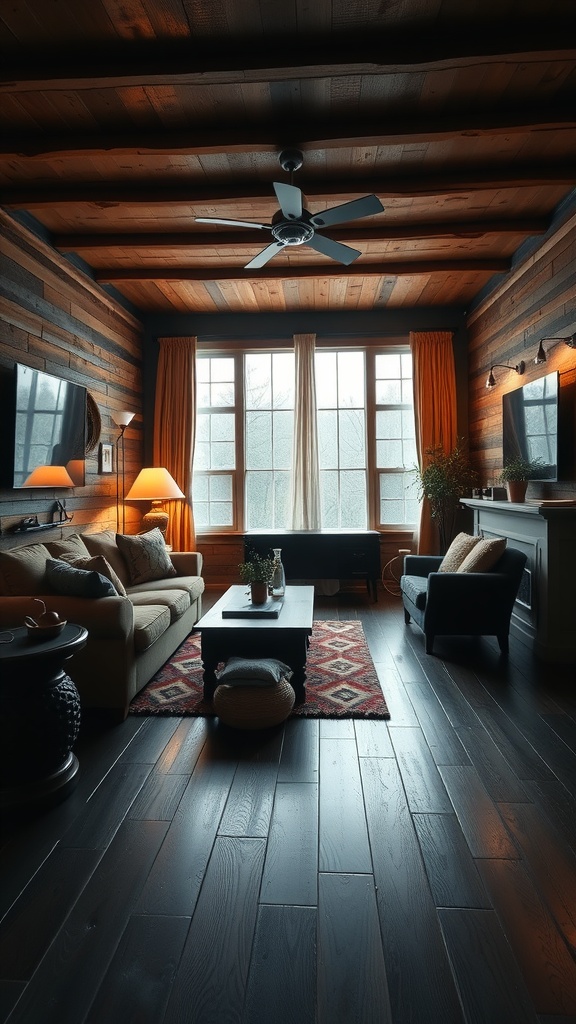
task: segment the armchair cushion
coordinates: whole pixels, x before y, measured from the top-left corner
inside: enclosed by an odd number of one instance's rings
[[[461,564],[469,553],[478,545],[481,539],[479,535],[471,535],[461,532],[454,538],[445,554],[438,571],[443,572],[454,572],[458,570]]]
[[[456,571],[460,573],[473,572],[486,572],[493,568],[500,558],[506,547],[507,543],[506,538],[493,538],[489,539],[483,539],[474,547],[464,559]]]
[[[404,575],[402,578],[402,592],[410,600],[411,600],[418,609],[424,610],[426,604],[428,581],[429,577],[417,576],[408,576]]]

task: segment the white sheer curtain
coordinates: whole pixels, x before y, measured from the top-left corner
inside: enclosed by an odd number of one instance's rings
[[[315,355],[315,334],[294,335],[295,365],[295,403],[291,487],[291,530],[314,530],[320,528],[320,491],[314,354]]]

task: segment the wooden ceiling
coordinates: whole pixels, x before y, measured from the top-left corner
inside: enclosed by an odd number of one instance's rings
[[[207,313],[393,309],[450,305],[465,309],[495,274],[505,272],[524,240],[545,234],[557,209],[576,185],[576,33],[573,0],[516,0],[361,0],[129,0],[15,0],[0,7],[0,204],[11,213],[26,211],[43,226],[56,250],[82,258],[100,283],[112,286],[144,313]],[[289,182],[277,158],[286,146],[301,149],[305,162],[292,181],[303,190],[311,214],[374,192],[385,212],[323,231],[362,252],[348,268],[305,245],[286,247],[259,271],[246,271],[244,265],[273,240],[268,230],[199,224],[196,217],[219,217],[269,224],[279,208],[272,181]]]

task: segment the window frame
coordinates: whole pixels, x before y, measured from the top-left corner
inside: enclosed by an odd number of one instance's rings
[[[379,483],[382,470],[376,466],[376,414],[380,406],[376,405],[374,385],[376,354],[405,354],[411,352],[407,334],[394,336],[348,337],[337,336],[316,338],[316,348],[336,352],[348,349],[363,349],[365,361],[366,484],[367,530],[377,530],[380,534],[406,532],[414,529],[416,523],[384,524],[379,523],[380,495]],[[222,471],[207,471],[212,475],[220,472],[232,475],[232,497],[233,505],[232,526],[198,526],[198,533],[207,536],[245,534],[245,441],[244,356],[261,351],[274,353],[293,349],[293,342],[291,338],[228,342],[222,343],[197,341],[197,357],[234,358],[235,469]],[[387,471],[402,473],[407,472],[406,468]]]

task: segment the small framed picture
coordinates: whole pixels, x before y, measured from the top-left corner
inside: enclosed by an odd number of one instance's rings
[[[100,443],[100,449],[99,453],[100,457],[100,465],[99,472],[102,474],[113,472],[113,445],[108,443]]]

